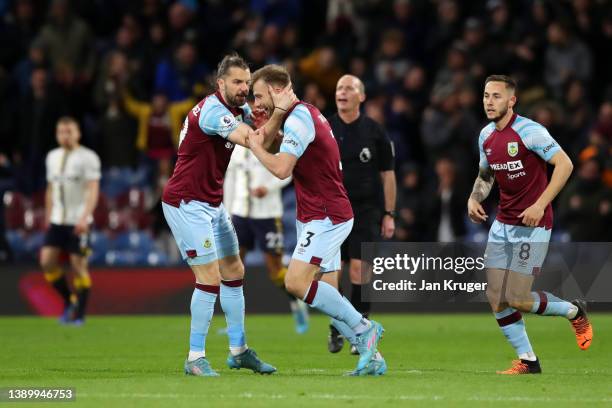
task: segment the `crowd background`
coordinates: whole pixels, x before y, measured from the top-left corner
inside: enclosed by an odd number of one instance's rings
[[[574,174],[555,204],[554,240],[611,241],[612,135],[612,5],[606,0],[243,0],[131,0],[0,0],[0,187],[5,235],[0,241],[2,260],[34,260],[43,235],[44,156],[55,144],[55,122],[61,115],[70,114],[81,123],[83,144],[99,153],[103,165],[102,194],[95,218],[93,263],[158,265],[177,261],[175,246],[168,235],[159,210],[159,194],[172,170],[180,126],[185,114],[198,100],[214,90],[214,68],[225,53],[235,50],[245,57],[254,70],[268,63],[281,63],[290,69],[297,95],[327,114],[335,113],[334,87],[341,74],[350,73],[362,78],[368,95],[363,112],[383,124],[395,146],[399,190],[396,241],[484,240],[487,228],[467,222],[465,204],[477,172],[479,131],[486,123],[481,100],[483,81],[488,74],[510,74],[519,82],[517,111],[543,124],[568,153],[575,164]],[[290,187],[283,198],[289,207],[293,201]],[[495,192],[486,205],[494,212]]]

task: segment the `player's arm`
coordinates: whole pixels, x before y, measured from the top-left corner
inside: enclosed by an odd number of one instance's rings
[[[468,200],[468,215],[472,222],[479,223],[486,221],[488,217],[481,204],[489,195],[494,183],[494,175],[493,170],[488,167],[480,167],[478,175],[474,183],[472,192]]]
[[[252,152],[263,165],[275,176],[283,180],[287,178],[291,175],[299,157],[302,155],[308,146],[315,139],[315,131],[314,124],[308,111],[304,107],[298,106],[287,119],[284,125],[284,136],[279,153],[274,155],[266,151],[263,147],[263,143],[264,137],[261,129],[257,130],[249,140]]]
[[[385,212],[395,213],[397,190],[396,178],[394,170],[389,170],[380,172],[381,179],[382,179],[384,199]],[[394,217],[388,214],[384,214],[381,226],[381,234],[384,238],[389,239],[393,236],[395,229]]]
[[[101,174],[101,166],[100,161],[97,155],[93,154],[88,159],[84,170],[86,183],[84,191],[84,208],[75,227],[75,233],[78,235],[88,232],[89,228],[89,220],[93,213],[97,205],[99,197],[99,190]]]
[[[258,128],[249,139],[249,146],[251,150],[256,157],[273,175],[282,180],[286,179],[291,175],[297,161],[298,157],[290,153],[282,152],[275,154],[270,153],[263,147],[264,140],[263,131]]]
[[[276,89],[269,85],[268,88],[274,104],[274,109],[271,117],[267,118],[265,114],[257,114],[254,112],[251,116],[254,124],[257,129],[262,129],[264,133],[264,139],[263,146],[269,153],[278,153],[282,139],[281,129],[283,120],[288,110],[297,100],[292,88],[291,82],[284,88],[280,88]]]
[[[393,237],[395,230],[395,221],[394,217],[388,213],[395,213],[397,194],[397,185],[395,171],[395,160],[394,145],[386,134],[382,126],[377,126],[377,132],[378,134],[376,148],[380,158],[379,163],[379,169],[383,187],[384,207],[386,213],[381,220],[381,228],[380,233],[383,238],[388,239]]]
[[[548,161],[554,168],[550,181],[546,188],[542,193],[535,203],[523,211],[518,217],[521,218],[524,225],[534,227],[538,225],[544,214],[546,208],[559,193],[565,185],[571,174],[573,169],[573,165],[570,158],[563,150],[559,149]]]
[[[573,169],[573,165],[570,159],[548,132],[543,126],[537,124],[524,127],[521,136],[526,147],[537,155],[543,160],[553,165],[554,170],[548,185],[537,200],[520,214],[518,216],[526,226],[534,227],[538,225],[543,217],[546,208],[558,194],[566,183]]]
[[[75,227],[75,233],[78,235],[88,232],[89,228],[89,219],[92,215],[95,208],[97,204],[99,195],[99,180],[87,180],[85,190],[84,205],[85,203],[84,209]]]
[[[47,185],[45,193],[45,226],[49,227],[50,223],[52,207],[52,186],[50,182],[48,182]]]

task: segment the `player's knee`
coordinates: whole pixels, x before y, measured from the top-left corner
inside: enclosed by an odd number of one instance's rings
[[[299,298],[303,297],[310,283],[306,283],[300,276],[293,274],[289,271],[285,276],[284,284],[287,291],[293,295]]]
[[[491,306],[495,308],[496,307],[501,303],[501,289],[491,285],[487,285],[486,294],[488,300]]]
[[[53,269],[58,266],[58,262],[57,261],[54,257],[47,253],[43,250],[43,251],[40,256],[39,261],[40,267],[45,271],[47,271]]]
[[[521,291],[515,291],[509,290],[506,294],[506,300],[509,306],[516,309],[520,310],[524,310],[528,305],[530,303],[531,297],[530,293],[525,293]]]

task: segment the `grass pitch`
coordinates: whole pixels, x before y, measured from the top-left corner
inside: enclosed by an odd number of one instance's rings
[[[222,376],[218,378],[197,378],[183,375],[182,368],[188,345],[189,318],[185,316],[90,317],[84,327],[61,327],[55,320],[39,318],[0,318],[0,387],[28,386],[37,387],[75,387],[77,402],[64,403],[70,406],[104,407],[257,406],[309,407],[316,406],[373,406],[390,405],[413,406],[582,406],[587,407],[612,406],[612,314],[591,314],[595,335],[593,346],[586,353],[578,349],[568,322],[562,318],[527,316],[526,321],[531,341],[542,363],[543,374],[513,377],[496,375],[494,370],[507,368],[514,356],[491,314],[452,315],[376,315],[387,331],[380,347],[388,363],[389,370],[386,376],[361,378],[343,377],[343,373],[354,368],[357,357],[349,355],[347,347],[336,355],[329,354],[326,347],[327,319],[320,315],[312,316],[310,331],[304,335],[295,335],[290,315],[247,315],[247,342],[265,360],[276,366],[279,372],[271,376],[260,376],[244,370],[237,371],[226,369],[227,337],[215,333],[225,324],[221,315],[214,318],[207,343],[207,354],[213,366]],[[23,407],[31,404],[18,403],[13,405]]]

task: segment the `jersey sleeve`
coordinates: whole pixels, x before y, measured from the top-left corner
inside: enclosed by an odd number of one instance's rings
[[[315,129],[313,121],[308,110],[302,106],[298,106],[291,112],[284,125],[284,135],[279,152],[291,154],[299,158],[304,152],[308,146],[315,138]]]
[[[537,154],[541,158],[546,161],[549,161],[561,148],[559,145],[549,133],[545,127],[536,123],[534,123],[523,128],[520,135],[524,144],[530,150]]]
[[[52,151],[47,154],[45,162],[46,172],[46,180],[49,184],[52,180],[51,161],[51,157],[53,152]]]
[[[377,136],[376,143],[377,147],[377,151],[379,158],[379,171],[387,171],[394,170],[395,166],[395,151],[393,142],[389,139],[383,128],[379,124],[376,127]]]
[[[489,166],[487,158],[484,149],[484,143],[486,139],[490,133],[488,126],[481,130],[478,141],[479,155],[479,167],[482,168],[488,168]]]
[[[200,114],[199,121],[199,125],[203,132],[210,135],[218,135],[226,139],[233,131],[239,127],[240,123],[228,109],[218,101],[208,100],[203,105]]]
[[[245,103],[241,108],[243,111],[243,122],[251,127],[253,127],[253,123],[251,118],[252,112],[252,110],[248,103]]]
[[[84,178],[89,181],[100,180],[101,176],[101,165],[100,160],[97,154],[92,152],[87,155],[84,171]]]

